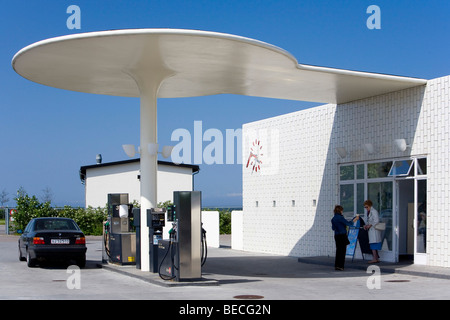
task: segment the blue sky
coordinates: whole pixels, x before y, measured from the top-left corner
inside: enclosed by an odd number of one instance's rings
[[[97,153],[102,154],[104,163],[128,159],[120,146],[127,143],[139,145],[139,99],[84,94],[47,87],[28,81],[15,73],[11,66],[11,60],[15,53],[29,44],[52,37],[84,32],[128,28],[176,28],[215,31],[253,38],[281,47],[296,57],[299,63],[338,68],[432,79],[450,74],[450,27],[448,21],[450,2],[446,0],[416,1],[410,0],[298,1],[191,1],[55,0],[13,1],[1,0],[0,4],[0,120],[0,192],[5,189],[9,196],[9,205],[13,205],[16,192],[21,185],[31,195],[42,196],[44,188],[51,188],[54,205],[84,206],[84,187],[80,182],[78,173],[80,166],[94,164]],[[158,99],[158,138],[161,145],[177,144],[170,141],[171,133],[178,128],[184,128],[192,132],[196,120],[203,121],[203,129],[216,128],[225,133],[225,129],[238,129],[245,123],[300,110],[318,105],[305,102],[226,95],[204,97],[169,99]],[[201,165],[201,172],[195,178],[196,189],[203,191],[203,206],[242,206],[242,166],[238,164],[230,165]],[[370,5],[377,5],[381,10],[381,29],[369,30],[365,24],[370,15],[365,12]],[[81,10],[81,29],[68,30],[66,22],[70,15],[65,12],[70,5],[78,5]]]

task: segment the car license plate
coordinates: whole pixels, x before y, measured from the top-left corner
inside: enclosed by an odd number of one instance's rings
[[[51,239],[51,244],[69,244],[70,242],[70,240],[68,239]]]

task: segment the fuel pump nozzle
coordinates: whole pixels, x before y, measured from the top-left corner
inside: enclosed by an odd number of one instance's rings
[[[178,220],[176,220],[176,221],[172,223],[172,227],[169,231],[169,236],[171,241],[173,242],[177,242],[177,234],[178,224]]]
[[[176,267],[173,260],[173,258],[174,258],[172,254],[173,247],[173,243],[177,242],[177,238],[178,220],[176,220],[176,221],[172,223],[172,227],[169,231],[169,244],[164,255],[164,256],[160,262],[158,270],[159,275],[161,279],[166,280],[172,280],[176,278],[176,276],[174,275],[168,277],[162,274],[161,271],[162,266],[168,255],[170,253],[171,264],[175,269]]]
[[[206,235],[206,231],[203,227],[203,222],[202,224],[202,232],[201,249],[201,265],[202,267],[205,263],[207,258],[207,246]]]

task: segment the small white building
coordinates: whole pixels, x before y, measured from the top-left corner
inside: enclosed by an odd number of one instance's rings
[[[302,257],[315,256],[335,256],[335,245],[330,223],[335,203],[343,205],[347,219],[357,213],[364,214],[363,203],[365,199],[371,199],[387,226],[383,236],[381,260],[397,262],[404,254],[414,258],[414,263],[435,266],[450,267],[450,75],[411,88],[339,104],[328,104],[272,118],[245,124],[243,128],[243,189],[243,223],[242,248],[247,251],[264,252]]]
[[[85,206],[100,207],[106,206],[107,202],[107,195],[111,193],[125,193],[129,194],[129,202],[135,201],[140,202],[140,159],[132,159],[128,160],[84,166],[80,167],[80,178],[85,186]],[[194,183],[194,175],[199,172],[199,166],[195,165],[175,164],[171,162],[158,161],[158,167],[157,180],[158,185],[157,202],[173,201],[173,191],[192,191]]]

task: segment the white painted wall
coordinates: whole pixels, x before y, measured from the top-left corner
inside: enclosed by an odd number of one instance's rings
[[[235,250],[243,250],[243,238],[244,232],[243,215],[243,211],[232,211],[231,216],[231,248]]]
[[[202,211],[202,219],[203,227],[206,231],[206,238],[208,247],[212,247],[219,248],[220,244],[220,232],[219,211]]]
[[[86,169],[85,196],[86,206],[99,207],[104,207],[107,203],[107,194],[112,193],[128,193],[130,204],[134,200],[140,201],[140,184],[138,179],[139,171],[139,162],[135,162],[125,164],[106,166],[95,168]],[[181,167],[159,164],[157,173],[158,185],[157,202],[173,201],[173,191],[192,191],[192,168]]]

